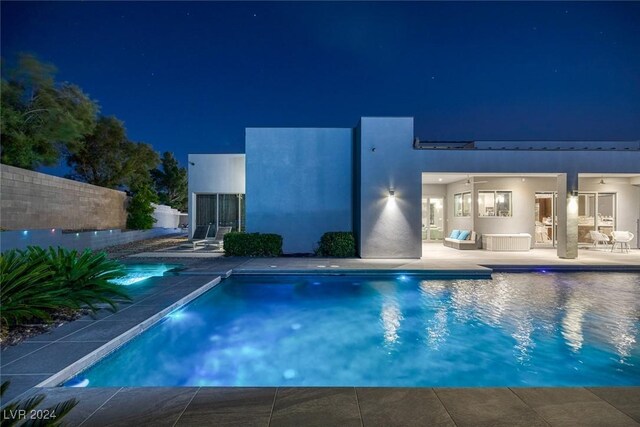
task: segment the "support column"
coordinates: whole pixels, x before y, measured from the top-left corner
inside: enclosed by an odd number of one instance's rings
[[[574,259],[578,257],[578,175],[575,171],[570,173],[559,174],[557,180],[557,254],[559,258]]]

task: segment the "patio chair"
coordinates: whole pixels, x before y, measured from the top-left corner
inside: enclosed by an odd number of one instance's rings
[[[215,236],[211,239],[207,239],[205,244],[205,248],[211,246],[215,246],[219,248],[223,248],[224,236],[232,230],[232,227],[218,227]]]
[[[603,233],[596,231],[590,231],[589,234],[593,242],[592,247],[597,249],[598,248],[600,244],[604,244],[607,247],[610,240],[608,236]]]
[[[202,225],[198,227],[197,225],[189,244],[185,245],[187,246],[191,245],[193,250],[196,250],[198,245],[205,245],[207,241],[207,236],[209,232],[211,225]]]
[[[613,231],[612,234],[613,242],[611,251],[613,252],[616,245],[619,245],[621,252],[625,249],[628,254],[630,247],[630,241],[634,239],[634,234],[628,231]]]

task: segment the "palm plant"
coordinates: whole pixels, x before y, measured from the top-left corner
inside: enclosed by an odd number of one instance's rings
[[[117,310],[116,299],[130,300],[124,289],[110,281],[125,276],[124,267],[116,261],[109,260],[104,252],[94,252],[87,250],[81,253],[60,248],[51,248],[47,250],[37,247],[30,247],[25,251],[10,250],[0,255],[0,317],[2,324],[11,327],[31,319],[36,319],[47,322],[51,321],[51,313],[63,309],[77,309],[85,306],[96,312],[100,303],[107,304],[113,311]]]
[[[75,398],[61,402],[54,406],[43,410],[45,414],[55,414],[55,418],[44,420],[45,419],[29,418],[33,410],[39,406],[45,398],[45,394],[38,394],[23,401],[20,400],[12,402],[2,408],[2,425],[7,427],[12,426],[30,427],[41,426],[60,426],[63,418],[79,403]],[[5,381],[0,386],[0,397],[2,397],[10,385],[10,381]],[[24,418],[18,415],[24,413]]]
[[[46,321],[50,320],[50,312],[62,308],[77,308],[77,304],[68,297],[68,292],[64,289],[53,279],[50,269],[42,256],[25,257],[20,251],[10,250],[0,255],[0,309],[1,319],[4,324],[11,326],[33,318],[41,319]]]
[[[47,250],[37,247],[29,247],[27,256],[37,259],[44,259],[53,276],[60,287],[65,289],[69,297],[78,305],[85,305],[95,312],[98,308],[95,303],[104,303],[110,306],[113,311],[117,309],[114,299],[119,298],[126,300],[131,300],[121,286],[115,284],[110,281],[122,277],[126,274],[123,266],[119,262],[108,259],[106,253],[86,250],[79,254],[76,250],[69,251],[62,248],[55,248],[51,247]]]

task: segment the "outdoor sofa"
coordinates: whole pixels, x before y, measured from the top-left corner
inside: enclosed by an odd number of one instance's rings
[[[481,248],[481,240],[479,234],[472,230],[453,230],[449,237],[444,238],[444,246],[449,247],[460,250],[473,250]]]

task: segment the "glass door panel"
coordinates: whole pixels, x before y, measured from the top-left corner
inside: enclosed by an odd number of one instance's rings
[[[218,226],[231,226],[233,231],[238,231],[240,207],[239,196],[238,194],[219,194],[219,209]]]
[[[444,236],[444,198],[428,198],[426,203],[422,204],[426,209],[426,214],[424,218],[426,225],[426,240],[433,241],[442,241]]]
[[[615,208],[616,206],[616,193],[599,193],[597,201],[598,210],[597,219],[597,223],[598,231],[605,234],[611,238],[611,233],[615,230],[616,216]]]
[[[541,192],[539,193],[535,193],[535,243],[539,245],[555,245],[556,230],[555,207],[555,193],[550,192],[546,193]]]
[[[196,226],[210,225],[211,224],[216,225],[217,201],[217,194],[197,194],[196,197]]]
[[[596,193],[580,193],[578,197],[578,243],[589,244],[593,242],[590,235],[590,231],[595,231],[596,227]]]

